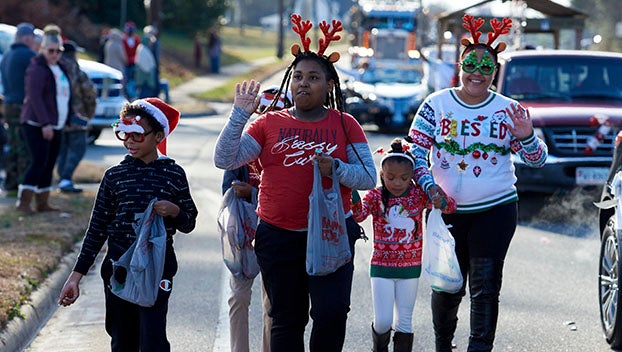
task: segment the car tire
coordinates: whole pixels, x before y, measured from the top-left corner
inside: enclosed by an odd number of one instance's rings
[[[613,215],[608,221],[603,231],[601,238],[601,245],[599,261],[599,288],[598,286],[601,323],[606,340],[610,345],[612,349],[622,349],[622,297],[619,293],[619,287],[622,287],[621,277],[622,271],[622,261],[620,257],[620,244],[616,233],[615,218]]]
[[[94,144],[95,140],[101,135],[102,130],[98,128],[90,128],[87,135],[87,143],[90,144]]]

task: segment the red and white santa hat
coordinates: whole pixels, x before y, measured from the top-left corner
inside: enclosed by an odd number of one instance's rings
[[[270,86],[262,91],[259,96],[260,102],[258,110],[260,114],[270,106],[278,93],[280,88],[279,86]],[[275,110],[280,110],[286,107],[292,106],[292,100],[291,91],[282,92],[275,106]]]
[[[166,155],[166,139],[170,133],[174,130],[178,123],[180,118],[180,112],[160,99],[158,98],[152,97],[133,101],[130,105],[143,110],[150,115],[154,117],[159,124],[163,127],[164,139],[158,144],[157,148],[162,154]],[[122,117],[114,127],[114,131],[122,131],[127,133],[131,133],[135,132],[140,133],[144,133],[145,131],[141,124],[141,116],[137,116],[134,118],[128,119]]]

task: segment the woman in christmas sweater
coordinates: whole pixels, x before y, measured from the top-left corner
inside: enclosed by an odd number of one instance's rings
[[[373,220],[374,239],[370,270],[372,294],[374,310],[374,320],[372,326],[373,352],[388,351],[388,347],[392,328],[396,331],[394,335],[394,352],[411,352],[413,337],[412,328],[412,318],[421,268],[422,240],[422,220],[423,210],[431,208],[432,204],[424,191],[413,182],[413,174],[414,158],[400,138],[392,140],[391,149],[382,159],[380,165],[380,177],[382,185],[368,192],[361,203],[357,192],[353,190],[353,215],[356,222],[361,222],[371,215]],[[447,213],[455,211],[455,202],[449,197],[433,197],[432,201],[436,207]]]
[[[515,186],[516,176],[511,154],[516,154],[527,166],[542,167],[547,157],[547,148],[544,142],[535,135],[528,112],[515,101],[489,90],[497,67],[497,54],[506,48],[502,41],[494,49],[491,45],[500,34],[508,33],[511,23],[510,19],[490,20],[494,32],[488,34],[488,42],[479,43],[480,29],[485,20],[464,15],[465,27],[470,31],[474,42],[464,38],[462,43],[465,47],[461,54],[460,87],[450,88],[431,94],[420,107],[409,131],[409,142],[413,143],[413,152],[416,156],[415,181],[430,194],[441,188],[457,202],[456,213],[443,215],[456,242],[456,252],[466,287],[468,277],[471,302],[471,329],[468,351],[488,351],[492,349],[495,334],[504,260],[517,225],[517,191]],[[457,312],[465,287],[458,293],[433,292],[431,299],[437,351],[450,351],[457,322]]]

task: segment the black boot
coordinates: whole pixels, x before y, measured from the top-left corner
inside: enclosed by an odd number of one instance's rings
[[[395,332],[393,339],[393,344],[394,352],[412,352],[413,337],[413,333]]]
[[[471,332],[469,340],[468,352],[482,351],[492,351],[497,322],[498,312],[499,295],[501,287],[502,279],[503,260],[490,258],[472,258],[470,262],[469,279],[471,302]]]
[[[391,330],[387,331],[387,332],[382,334],[378,334],[374,329],[372,323],[372,330],[371,328],[373,343],[373,347],[372,352],[388,352],[388,347],[390,342]]]
[[[432,291],[431,303],[432,309],[432,314],[435,336],[436,352],[452,352],[452,343],[458,320],[457,315],[460,302],[465,292],[463,288],[460,292],[453,294],[442,292]]]

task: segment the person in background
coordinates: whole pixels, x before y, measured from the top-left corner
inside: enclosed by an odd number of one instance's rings
[[[35,27],[29,23],[20,23],[17,27],[13,44],[8,51],[4,54],[0,63],[0,69],[4,93],[3,116],[7,126],[7,136],[8,150],[5,160],[5,178],[3,187],[5,191],[17,195],[18,185],[23,182],[23,178],[30,161],[30,157],[25,140],[21,133],[20,117],[25,94],[24,89],[24,81],[26,70],[36,53],[33,49],[35,44]]]
[[[104,64],[112,67],[122,72],[124,76],[124,80],[127,80],[125,73],[125,68],[128,62],[128,58],[125,50],[123,46],[123,38],[122,40],[123,33],[119,30],[115,28],[111,28],[109,32],[104,48]]]
[[[149,35],[144,35],[142,41],[138,46],[136,53],[134,72],[134,77],[136,93],[139,98],[153,97],[157,97],[158,93],[157,92],[158,85],[156,80],[157,78],[157,66],[155,58],[149,46],[151,40]]]
[[[155,80],[156,84],[154,94],[153,96],[159,96],[161,91],[160,82],[160,46],[159,31],[156,25],[146,25],[143,30],[144,34],[149,38],[147,45],[150,49],[154,57],[155,61]]]
[[[231,295],[228,301],[229,305],[230,342],[232,352],[249,352],[249,331],[248,320],[252,289],[254,279],[239,279],[232,275],[230,281]],[[228,170],[224,172],[222,188],[223,194],[232,186],[235,191],[237,197],[250,201],[253,190],[258,191],[261,178],[261,166],[257,160],[234,170]],[[262,352],[270,352],[270,333],[272,325],[272,321],[268,313],[270,309],[270,303],[262,283],[262,305],[263,319],[262,342]],[[269,107],[279,91],[279,87],[274,86],[264,90],[261,94],[259,104],[256,112],[260,114],[267,112]],[[292,106],[291,97],[283,94],[272,110],[279,110]]]
[[[136,33],[136,24],[132,21],[127,21],[124,26],[124,32],[122,39],[123,47],[127,56],[127,60],[124,71],[126,79],[125,87],[127,96],[130,101],[137,97],[134,79],[134,74],[136,53],[138,46],[141,42],[141,38]]]
[[[71,99],[74,113],[69,118],[63,129],[59,154],[57,160],[57,171],[60,178],[58,186],[61,192],[68,193],[74,193],[83,191],[79,188],[76,188],[72,180],[74,172],[85,154],[87,146],[87,128],[88,120],[94,117],[97,97],[97,92],[93,83],[86,74],[80,69],[76,55],[77,51],[83,50],[74,41],[68,40],[63,45],[65,49],[62,56],[61,61],[67,69],[67,73],[71,84]]]
[[[391,329],[395,331],[393,339],[393,352],[411,352],[413,343],[412,318],[421,270],[424,210],[434,207],[448,213],[455,211],[455,203],[452,199],[440,194],[430,200],[426,194],[413,180],[413,170],[415,159],[407,145],[402,145],[402,138],[394,138],[387,153],[381,147],[377,151],[383,156],[380,163],[380,174],[381,186],[367,192],[362,202],[356,190],[352,192],[353,218],[360,223],[371,215],[373,219],[373,249],[370,266],[371,288],[374,312],[374,316],[371,330],[372,334],[373,352],[388,352],[391,334]]]
[[[291,90],[294,106],[278,111],[269,111],[253,121],[245,132],[246,122],[259,105],[260,83],[253,81],[237,83],[234,105],[227,123],[218,138],[214,154],[215,166],[231,171],[258,158],[263,168],[260,185],[258,215],[260,219],[255,238],[255,249],[264,285],[271,304],[270,315],[272,319],[271,352],[304,352],[305,329],[310,316],[314,320],[308,348],[312,352],[335,352],[343,350],[354,268],[353,259],[326,276],[312,276],[307,274],[305,262],[306,253],[309,201],[313,180],[313,160],[317,160],[322,177],[331,176],[335,167],[341,191],[351,254],[354,259],[354,243],[360,236],[360,228],[350,215],[352,189],[371,189],[376,185],[375,167],[363,129],[353,117],[343,111],[343,97],[334,63],[339,60],[339,52],[323,55],[330,42],[340,39],[341,22],[335,21],[321,42],[318,52],[310,51],[310,39],[305,36],[311,24],[293,13],[292,21],[304,47],[293,45],[291,51],[295,58],[286,71],[273,105],[284,90]]]
[[[30,153],[31,161],[22,182],[18,187],[18,200],[16,204],[16,209],[25,214],[32,214],[31,201],[34,195],[36,206],[35,211],[58,211],[48,203],[51,187],[53,173],[61,142],[62,131],[68,119],[73,113],[73,108],[71,102],[71,84],[65,65],[59,61],[64,48],[62,39],[57,30],[49,33],[44,33],[40,53],[32,59],[26,71],[25,80],[25,95],[24,104],[20,117],[22,132]]]
[[[194,59],[196,69],[201,67],[201,61],[202,57],[201,56],[202,50],[202,46],[199,34],[195,35],[194,44]]]
[[[415,180],[430,196],[442,191],[457,201],[456,213],[442,215],[455,241],[455,249],[464,281],[462,289],[456,294],[433,291],[431,301],[436,351],[447,352],[452,351],[452,342],[457,324],[458,309],[468,282],[470,297],[470,336],[467,351],[492,351],[497,323],[504,261],[517,225],[517,203],[518,199],[513,161],[514,155],[530,167],[543,167],[547,157],[547,145],[535,134],[528,111],[517,102],[490,89],[498,64],[498,53],[505,49],[506,43],[492,44],[500,35],[508,33],[511,27],[511,19],[491,20],[493,33],[489,33],[487,42],[478,42],[482,34],[478,30],[485,20],[464,14],[464,27],[470,31],[473,41],[465,38],[460,42],[464,47],[461,53],[460,74],[461,86],[442,90],[429,95],[420,106],[409,130],[408,140],[416,157]]]
[[[222,42],[221,38],[217,29],[212,29],[209,33],[207,45],[207,55],[209,59],[210,65],[210,72],[218,74],[220,71],[220,57],[222,53]]]
[[[105,328],[111,339],[110,347],[113,352],[137,351],[169,352],[171,348],[166,333],[168,303],[173,287],[173,278],[177,271],[178,264],[174,248],[174,236],[178,231],[189,233],[195,228],[198,211],[192,198],[185,170],[166,155],[167,136],[175,129],[180,117],[179,111],[157,98],[148,98],[126,103],[120,112],[120,118],[114,127],[115,134],[129,152],[121,162],[106,171],[100,184],[93,210],[77,260],[59,295],[58,304],[68,307],[80,297],[79,283],[94,263],[102,247],[107,243],[108,249],[101,266],[101,276],[104,283],[105,297]],[[155,303],[150,307],[143,307],[120,298],[111,291],[110,282],[113,272],[112,262],[117,260],[135,243],[137,236],[135,229],[136,219],[142,215],[153,198],[159,199],[152,207],[156,214],[162,216],[166,233],[166,251],[164,266]],[[119,281],[121,275],[114,275]]]
[[[105,58],[106,56],[105,51],[105,47],[107,42],[109,38],[110,31],[110,27],[106,26],[104,26],[101,31],[100,40],[99,38],[98,57],[98,62],[103,63],[105,63]]]

